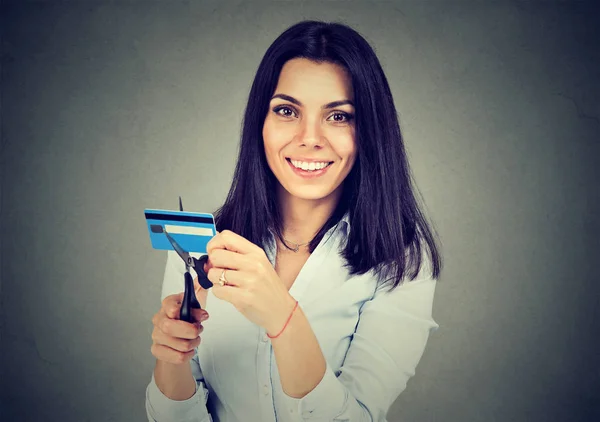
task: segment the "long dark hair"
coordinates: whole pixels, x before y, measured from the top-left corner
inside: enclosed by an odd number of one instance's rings
[[[282,67],[288,60],[301,57],[317,62],[330,62],[344,67],[351,77],[354,97],[357,156],[354,166],[343,183],[343,192],[336,209],[309,244],[309,251],[313,252],[325,234],[348,212],[350,221],[350,232],[342,253],[351,274],[363,274],[373,269],[380,280],[392,281],[391,290],[402,283],[404,277],[415,278],[423,262],[423,246],[428,248],[431,274],[437,280],[441,269],[441,257],[436,241],[415,197],[413,184],[393,99],[386,77],[373,49],[359,33],[344,24],[311,20],[298,23],[285,30],[267,50],[259,66],[250,91],[244,118],[239,154],[230,190],[224,204],[214,213],[218,231],[228,229],[259,245],[264,245],[269,236],[269,227],[282,240],[282,220],[276,196],[276,178],[268,166],[263,145],[262,128]]]

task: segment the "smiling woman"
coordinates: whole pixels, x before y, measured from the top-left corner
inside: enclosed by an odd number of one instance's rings
[[[305,21],[288,28],[269,47],[258,68],[248,99],[234,179],[225,203],[214,214],[219,233],[208,242],[206,272],[214,287],[206,291],[196,283],[196,296],[204,309],[195,309],[195,324],[178,320],[185,268],[177,256],[169,254],[164,275],[161,308],[154,318],[152,353],[156,358],[156,366],[146,392],[146,408],[149,421],[385,421],[388,410],[415,372],[431,331],[439,328],[432,316],[433,297],[442,262],[433,233],[416,200],[393,99],[385,75],[371,46],[355,31],[344,24]]]

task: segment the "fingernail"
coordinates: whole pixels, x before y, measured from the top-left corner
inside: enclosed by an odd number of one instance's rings
[[[203,314],[200,316],[200,320],[203,321],[207,320],[209,317],[209,315],[207,314]]]

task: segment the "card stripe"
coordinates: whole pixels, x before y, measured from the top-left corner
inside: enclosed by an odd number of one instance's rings
[[[204,227],[191,226],[171,225],[165,224],[164,229],[170,234],[181,234],[203,236],[208,236],[213,237],[213,230],[211,226],[210,228]]]
[[[214,224],[213,218],[207,217],[186,215],[172,214],[150,213],[145,213],[146,219],[151,220],[174,221],[190,222],[197,223],[210,224]]]

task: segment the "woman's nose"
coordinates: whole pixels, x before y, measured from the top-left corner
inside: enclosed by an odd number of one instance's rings
[[[305,119],[301,125],[300,133],[298,135],[299,139],[301,143],[308,146],[321,145],[325,142],[323,136],[322,128],[318,119]]]

